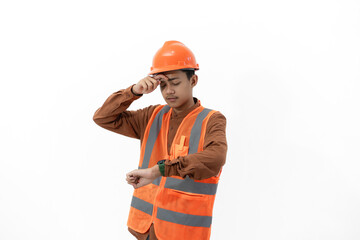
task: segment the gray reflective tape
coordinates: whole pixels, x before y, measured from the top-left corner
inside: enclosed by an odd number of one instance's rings
[[[161,208],[158,208],[157,213],[157,217],[158,219],[170,222],[187,226],[198,227],[205,227],[210,228],[212,220],[212,216],[205,216],[186,214],[172,211]]]
[[[192,193],[212,195],[216,195],[217,184],[208,183],[196,182],[188,177],[184,179],[180,179],[168,177],[165,184],[165,188],[168,188],[186,192]],[[198,149],[203,121],[206,117],[212,110],[205,108],[199,113],[191,130],[190,138],[189,143],[189,154],[198,152]]]
[[[212,111],[213,110],[209,109],[205,108],[199,113],[192,128],[189,143],[189,150],[188,154],[192,154],[198,152],[198,147],[201,134],[201,130],[203,121],[208,114],[208,113]]]
[[[188,176],[184,179],[180,179],[169,177],[166,179],[165,188],[168,188],[186,192],[193,193],[211,195],[215,195],[217,190],[217,184],[210,183],[196,182],[192,179],[191,180]]]
[[[162,178],[162,176],[161,176],[157,178],[152,182],[152,183],[158,186],[160,185],[160,182]]]
[[[138,210],[139,210],[150,215],[152,215],[153,209],[153,204],[147,202],[141,199],[134,196],[133,196],[131,204],[131,206]]]
[[[170,110],[170,107],[166,104],[156,116],[150,128],[149,134],[146,143],[145,151],[142,164],[141,169],[145,169],[149,167],[149,163],[154,145],[155,143],[161,128],[163,116],[166,113]]]

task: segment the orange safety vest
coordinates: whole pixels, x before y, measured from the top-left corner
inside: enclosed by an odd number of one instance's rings
[[[216,176],[202,180],[194,180],[187,177],[185,179],[177,176],[171,177],[160,177],[156,179],[150,184],[134,190],[127,226],[138,232],[143,233],[147,232],[153,222],[158,240],[182,240],[187,239],[206,240],[210,238],[213,207],[220,173]],[[203,151],[204,140],[207,123],[210,117],[215,111],[199,106],[187,115],[183,120],[178,129],[173,141],[171,148],[170,153],[167,152],[167,139],[169,127],[169,122],[172,110],[168,105],[159,105],[154,111],[147,125],[141,147],[139,167],[141,169],[149,168],[157,164],[158,160],[169,159],[175,159],[179,156],[183,156],[194,153]]]

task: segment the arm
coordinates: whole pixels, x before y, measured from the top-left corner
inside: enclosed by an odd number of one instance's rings
[[[139,117],[135,117],[138,115],[145,115],[147,111],[143,110],[138,112],[134,111],[126,111],[133,101],[141,97],[142,96],[136,96],[131,90],[132,86],[115,92],[109,96],[100,108],[98,108],[94,114],[93,119],[96,124],[108,130],[131,137],[136,138],[140,138],[140,123],[137,121]]]
[[[225,116],[218,112],[210,117],[206,130],[203,151],[185,156],[172,160],[165,160],[165,172],[164,176],[179,176],[184,178],[188,175],[191,179],[200,180],[205,179],[217,175],[226,161],[227,144],[226,137],[226,120]]]
[[[172,160],[165,160],[164,177],[175,176],[180,176],[184,178],[188,175],[191,179],[200,180],[216,176],[220,171],[221,167],[225,164],[227,147],[225,127],[226,129],[226,118],[220,113],[216,113],[210,117],[207,127],[204,142],[204,151],[192,154]],[[146,185],[152,182],[158,177],[162,175],[158,164],[150,168],[133,170],[126,175],[126,179],[128,184],[132,185],[135,189]]]
[[[122,90],[115,92],[109,96],[101,107],[97,109],[93,117],[94,122],[100,126],[108,130],[130,137],[141,139],[148,120],[156,106],[152,106],[135,111],[126,111],[133,101],[141,97],[143,94],[150,93],[156,89],[159,83],[159,80],[148,76],[142,79],[136,84]],[[156,77],[160,79],[161,75]]]

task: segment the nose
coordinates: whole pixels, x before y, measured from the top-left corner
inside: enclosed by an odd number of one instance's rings
[[[172,86],[170,85],[172,84],[168,84],[166,89],[166,93],[169,95],[172,94],[176,93],[175,92]]]

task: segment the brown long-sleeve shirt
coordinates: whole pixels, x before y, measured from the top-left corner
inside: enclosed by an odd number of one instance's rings
[[[178,176],[185,177],[186,175],[196,180],[202,180],[217,175],[222,167],[225,163],[227,149],[226,134],[226,118],[220,112],[216,112],[210,118],[208,122],[205,135],[203,151],[185,156],[178,157],[177,159],[165,161],[165,176]],[[133,94],[130,87],[115,92],[108,97],[102,106],[94,114],[93,119],[98,125],[106,129],[126,136],[136,138],[142,141],[147,124],[154,110],[158,105],[151,106],[135,111],[130,111],[126,110],[132,102],[140,97]],[[194,109],[200,105],[198,100],[194,98],[196,102],[191,108],[178,114],[173,111],[170,119],[168,137],[168,151],[170,151],[170,147],[177,130],[184,117]]]

